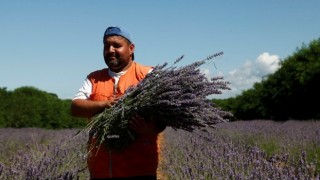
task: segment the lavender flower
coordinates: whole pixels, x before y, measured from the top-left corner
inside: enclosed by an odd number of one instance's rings
[[[175,129],[182,129],[188,131],[192,131],[196,128],[210,126],[214,126],[215,124],[228,121],[224,117],[230,116],[231,114],[222,110],[214,105],[207,97],[213,94],[220,94],[222,90],[228,89],[228,82],[224,81],[222,77],[218,77],[208,80],[205,75],[200,72],[199,67],[215,57],[224,54],[221,52],[208,57],[204,60],[195,62],[189,65],[177,68],[175,65],[182,60],[183,56],[177,59],[172,66],[167,67],[167,63],[155,67],[153,71],[146,76],[137,86],[128,88],[124,95],[113,107],[105,109],[103,112],[93,117],[91,122],[87,125],[85,129],[92,129],[98,140],[97,145],[104,144],[110,150],[120,150],[124,148],[136,138],[137,134],[127,126],[131,116],[138,114],[148,120],[153,119]],[[119,137],[117,138],[107,138],[109,137]]]

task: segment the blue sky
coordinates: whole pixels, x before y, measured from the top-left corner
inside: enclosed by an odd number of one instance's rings
[[[215,59],[215,66],[211,64],[202,66],[202,71],[210,77],[217,76],[222,76],[229,82],[232,90],[213,97],[218,98],[225,98],[234,96],[251,87],[254,82],[259,82],[263,76],[273,72],[279,67],[277,63],[295,52],[303,43],[307,44],[312,40],[320,38],[320,0],[270,0],[266,1],[246,0],[242,1],[188,0],[164,0],[160,1],[142,0],[133,1],[101,0],[93,1],[71,0],[67,1],[51,0],[6,1],[0,0],[0,87],[7,87],[8,91],[23,86],[33,86],[45,91],[57,94],[61,99],[70,99],[77,91],[88,73],[105,67],[102,52],[103,47],[102,38],[105,28],[114,25],[125,27],[130,33],[135,44],[135,58],[137,62],[148,65],[155,65],[173,61],[182,55],[186,55],[181,64],[185,65],[197,60],[203,59],[212,54],[223,51],[224,55]]]

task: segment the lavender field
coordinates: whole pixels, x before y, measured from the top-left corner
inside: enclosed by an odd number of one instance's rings
[[[4,129],[0,129],[0,180],[20,180],[65,179],[88,179],[88,174],[86,166],[86,145],[85,147],[86,138],[84,134],[77,136],[74,134],[79,130],[49,130],[34,128],[29,128],[17,129],[8,128]]]
[[[161,145],[161,155],[159,169],[159,178],[164,179],[277,179],[319,179],[320,169],[320,121],[290,121],[279,123],[268,121],[257,120],[248,122],[242,121],[233,122],[226,124],[219,124],[216,129],[197,130],[193,133],[167,128],[163,134],[164,139]],[[47,130],[34,128],[12,129],[0,129],[0,179],[88,179],[89,175],[86,166],[86,134],[74,135],[79,130]]]

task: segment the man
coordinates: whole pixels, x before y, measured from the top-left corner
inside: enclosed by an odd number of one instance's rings
[[[73,116],[90,118],[115,104],[118,98],[123,95],[126,89],[131,86],[139,83],[152,69],[151,67],[142,65],[134,61],[134,53],[135,47],[128,32],[118,27],[108,27],[104,34],[103,41],[104,45],[103,54],[105,62],[108,67],[91,73],[87,77],[82,86],[72,101],[71,112]],[[95,138],[94,133],[90,135],[88,143],[89,155],[87,161],[91,179],[110,179],[114,178],[129,179],[156,179],[156,173],[158,162],[158,155],[157,136],[166,126],[158,124],[151,120],[147,121],[137,115],[133,117],[130,122],[130,127],[139,134],[136,140],[124,150],[120,152],[109,151],[104,147],[95,148]]]

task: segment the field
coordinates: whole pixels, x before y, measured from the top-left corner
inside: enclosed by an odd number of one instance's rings
[[[277,122],[261,120],[253,121],[239,121],[226,124],[219,124],[216,129],[210,129],[198,130],[192,133],[168,128],[162,133],[161,150],[159,169],[159,178],[164,179],[268,179],[319,179],[320,169],[320,121],[297,121]],[[14,129],[0,129],[0,179],[6,180],[35,179],[88,179],[89,177],[86,166],[86,133],[75,136],[77,130],[73,129],[63,130],[47,130],[34,128]]]

